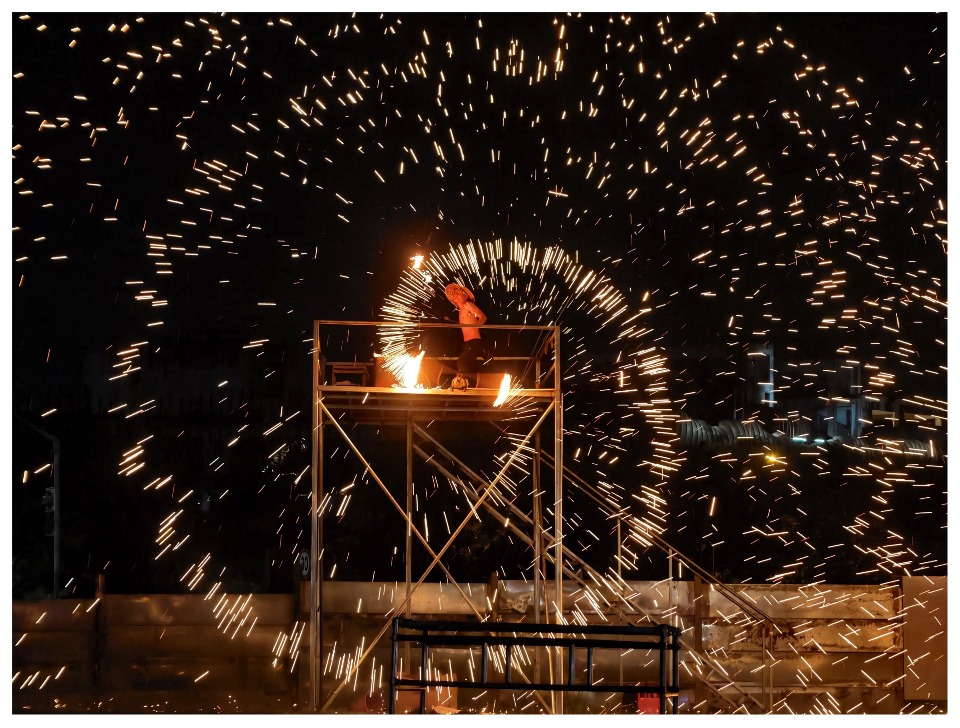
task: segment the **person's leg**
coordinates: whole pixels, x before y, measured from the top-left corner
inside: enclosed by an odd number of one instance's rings
[[[485,349],[480,339],[473,339],[465,342],[462,352],[457,363],[458,372],[469,380],[471,386],[476,386],[477,380],[477,373],[480,367],[480,363],[485,357],[484,353]]]

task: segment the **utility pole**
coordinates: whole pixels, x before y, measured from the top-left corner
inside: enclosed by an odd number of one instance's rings
[[[53,485],[52,504],[44,498],[44,503],[48,511],[53,510],[53,598],[58,598],[60,589],[60,481],[59,477],[60,465],[60,441],[57,437],[34,425],[24,418],[15,414],[18,419],[46,439],[51,442],[53,454]]]

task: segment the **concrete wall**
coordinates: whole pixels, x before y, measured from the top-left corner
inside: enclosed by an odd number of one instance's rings
[[[918,701],[947,701],[947,577],[908,577],[903,580],[903,609],[907,615],[903,630],[903,641],[905,652],[904,694],[906,699]]]
[[[306,710],[309,696],[308,629],[304,595],[225,595],[208,599],[201,595],[106,595],[99,600],[63,600],[13,603],[13,712],[297,712]],[[917,578],[881,586],[819,585],[731,586],[776,621],[771,668],[780,712],[896,713],[916,707],[926,712],[946,704],[946,579]],[[571,583],[564,586],[564,609],[568,618],[615,624],[620,618],[637,622],[642,611],[659,621],[676,620],[688,645],[720,662],[733,681],[749,692],[760,693],[762,631],[746,622],[736,606],[708,584],[628,581],[634,608],[599,590],[589,595]],[[333,691],[356,663],[360,645],[368,646],[384,631],[374,650],[327,710],[334,712],[381,712],[390,666],[390,636],[385,615],[400,605],[406,592],[403,583],[324,583],[323,695]],[[477,613],[496,621],[534,621],[532,584],[520,581],[502,581],[496,584],[441,584],[425,584],[413,595],[412,616],[475,620]],[[602,650],[596,654],[596,677],[620,675],[636,681],[656,681],[655,652],[637,649],[629,656]],[[721,708],[693,677],[699,669],[691,654],[682,652],[681,700],[685,710],[717,710]],[[506,695],[478,697],[483,691],[460,689],[456,709],[479,709],[520,709]],[[432,664],[445,672],[468,676],[473,657],[461,651],[437,649]],[[610,705],[610,696],[570,696],[567,709],[597,713]],[[404,670],[417,669],[418,657],[402,654]]]
[[[291,633],[296,623],[290,595],[228,595],[217,610],[219,598],[207,600],[201,595],[107,595],[99,600],[54,600],[13,603],[13,711],[107,711],[111,712],[222,711],[287,711],[295,701],[294,685],[288,673],[291,656],[273,653],[279,636]]]

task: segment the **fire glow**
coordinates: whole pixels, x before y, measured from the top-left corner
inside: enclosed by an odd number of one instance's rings
[[[410,389],[417,387],[421,363],[424,355],[424,351],[420,351],[417,355],[413,356],[406,354],[390,358],[384,363],[384,368],[393,375],[399,387]]]
[[[499,388],[499,392],[497,397],[493,403],[493,407],[498,407],[505,403],[511,396],[510,387],[511,381],[511,377],[509,373],[504,375]]]

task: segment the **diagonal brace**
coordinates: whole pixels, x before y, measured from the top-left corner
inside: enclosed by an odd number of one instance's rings
[[[437,564],[442,556],[474,515],[481,504],[492,491],[497,482],[503,477],[519,453],[554,408],[552,402],[541,415],[522,441],[515,449],[493,480],[485,486],[484,491],[473,504],[461,523],[436,555],[428,545],[427,547],[434,559],[395,612],[405,607],[407,602]],[[352,668],[348,670],[343,679],[330,695],[321,710],[325,711],[365,660],[392,624],[392,619],[388,618],[379,632],[356,662]],[[361,460],[366,464],[365,459],[321,401],[320,406],[330,417],[335,426]],[[371,473],[386,492],[385,486],[370,468]],[[399,511],[399,505],[390,497]],[[416,530],[411,521],[410,526]]]

